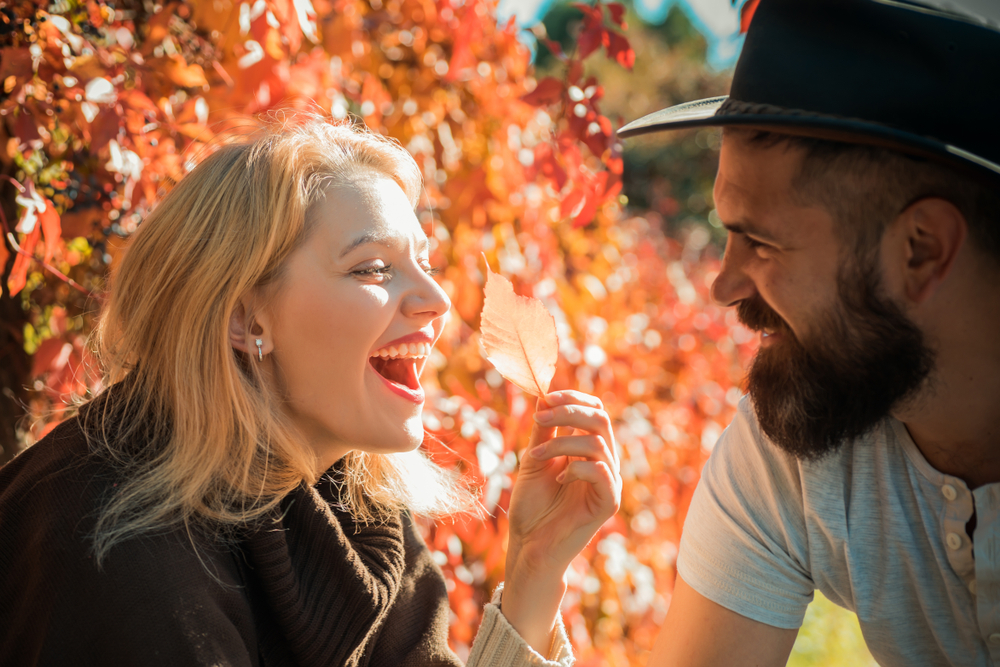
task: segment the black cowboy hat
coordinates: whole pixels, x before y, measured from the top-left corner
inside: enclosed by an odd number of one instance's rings
[[[683,127],[737,125],[846,142],[876,145],[966,168],[1000,180],[1000,0],[951,0],[947,12],[941,0],[759,0],[733,78],[730,95],[686,103],[658,111],[625,125],[617,134],[623,138]]]

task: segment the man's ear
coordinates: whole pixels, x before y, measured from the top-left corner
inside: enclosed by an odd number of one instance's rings
[[[231,314],[228,329],[230,344],[235,349],[250,354],[257,354],[256,338],[262,340],[261,352],[267,355],[273,348],[273,343],[265,333],[265,329],[261,322],[261,316],[255,317],[253,321],[249,321],[248,312],[245,302],[241,300]]]
[[[964,216],[952,202],[939,198],[931,197],[916,201],[905,209],[895,221],[899,231],[899,238],[904,241],[903,256],[905,261],[903,285],[907,299],[914,303],[921,303],[931,295],[951,271],[968,233],[968,226]]]

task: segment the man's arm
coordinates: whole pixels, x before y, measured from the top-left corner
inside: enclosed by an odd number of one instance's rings
[[[647,667],[692,667],[725,665],[782,666],[786,664],[797,634],[797,630],[779,628],[749,619],[706,598],[689,586],[678,575],[667,617],[651,654]]]

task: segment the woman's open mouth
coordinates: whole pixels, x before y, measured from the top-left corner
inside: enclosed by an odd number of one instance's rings
[[[384,381],[387,387],[396,394],[415,402],[423,402],[424,394],[419,382],[419,375],[425,361],[430,352],[431,347],[430,343],[405,343],[398,345],[391,345],[377,351],[370,357],[369,362],[373,369]]]

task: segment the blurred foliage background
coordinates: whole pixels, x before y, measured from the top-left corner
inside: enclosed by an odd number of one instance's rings
[[[710,198],[720,138],[714,130],[665,134],[619,144],[614,127],[672,103],[726,93],[730,74],[705,67],[706,42],[680,11],[671,11],[662,25],[644,25],[622,4],[555,4],[532,30],[534,54],[514,23],[496,24],[496,6],[486,0],[118,0],[21,1],[0,3],[0,209],[3,224],[0,350],[0,464],[41,437],[80,400],[101,389],[101,371],[85,342],[99,312],[110,269],[159,196],[181,178],[224,126],[279,109],[308,109],[339,119],[354,117],[405,145],[425,173],[426,193],[418,213],[432,239],[433,259],[454,305],[454,314],[425,374],[427,448],[442,465],[456,466],[481,486],[487,521],[463,517],[424,526],[429,545],[447,577],[453,613],[452,644],[461,656],[467,654],[484,602],[503,575],[507,501],[530,426],[531,404],[484,362],[477,334],[483,279],[482,254],[522,292],[541,298],[557,319],[561,356],[553,388],[578,388],[603,398],[623,448],[624,505],[572,567],[563,612],[581,665],[643,665],[670,602],[677,544],[688,503],[704,462],[740,400],[743,374],[757,340],[707,296],[725,240]],[[854,617],[819,599],[810,609],[790,665],[862,664],[869,660]]]

